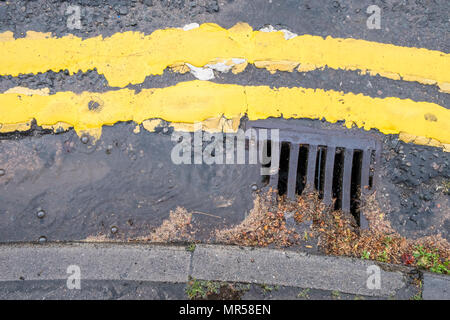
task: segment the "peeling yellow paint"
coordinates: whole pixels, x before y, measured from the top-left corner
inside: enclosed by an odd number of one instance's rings
[[[204,67],[208,67],[217,70],[216,64],[222,64],[230,68],[233,74],[237,74],[243,71],[244,71],[248,64],[248,63],[245,59],[244,62],[235,62],[234,59],[226,59],[216,58],[206,64]],[[174,72],[182,74],[189,72],[190,70],[189,66],[185,63],[177,63],[170,66],[168,67],[170,68],[172,72]],[[240,59],[238,60],[242,60],[244,59]]]
[[[31,124],[29,121],[28,123],[10,124],[0,124],[0,133],[5,133],[17,131],[21,132],[30,130],[31,128]]]
[[[55,132],[62,131],[66,131],[73,127],[69,124],[63,122],[59,122],[53,125],[42,125],[42,128],[45,129],[49,129],[54,131]]]
[[[90,136],[92,142],[94,143],[101,138],[102,132],[102,127],[94,127],[96,128],[93,128],[78,130],[77,133],[79,136],[87,135]]]
[[[27,31],[26,34],[26,38],[30,40],[38,40],[47,39],[51,38],[51,32],[44,33],[40,32],[31,31]]]
[[[211,118],[201,121],[202,126],[201,127],[203,131],[214,133],[221,132],[228,133],[232,133],[236,132],[239,128],[241,116],[237,116],[230,119],[226,119],[225,117],[215,118]],[[181,123],[183,122],[175,123],[175,122],[168,125],[174,128],[175,131],[195,132],[194,123]]]
[[[149,120],[144,120],[142,123],[143,128],[146,130],[150,132],[154,132],[157,127],[160,126],[161,126],[162,120],[160,119],[147,119]]]
[[[237,74],[244,71],[246,68],[248,64],[247,60],[246,62],[239,64],[234,65],[232,68],[232,72],[233,74]]]
[[[50,91],[49,88],[35,89],[29,89],[31,88],[17,86],[9,89],[4,93],[14,93],[28,95],[39,95],[44,96],[49,95]]]
[[[440,91],[446,93],[450,93],[450,83],[440,83],[439,86]]]
[[[286,71],[291,72],[298,66],[299,62],[291,61],[255,61],[254,65],[258,68],[264,68],[270,72],[272,74],[273,74],[277,71]]]
[[[0,34],[0,51],[2,55],[0,62],[0,74],[16,76],[20,74],[66,70],[73,74],[80,70],[84,72],[95,68],[105,76],[111,86],[123,87],[130,83],[135,84],[143,82],[146,76],[162,74],[166,67],[188,63],[197,67],[202,67],[218,58],[223,59],[241,58],[251,63],[266,61],[264,67],[273,70],[291,70],[291,64],[280,63],[280,61],[289,61],[293,64],[300,64],[299,71],[308,71],[318,68],[328,67],[333,69],[356,70],[367,73],[380,75],[393,79],[403,79],[409,81],[418,81],[425,84],[437,84],[446,89],[450,80],[450,54],[423,48],[405,47],[356,39],[348,39],[303,35],[286,40],[282,32],[268,32],[254,31],[248,24],[240,23],[227,30],[215,24],[208,23],[187,31],[175,28],[154,31],[150,36],[137,32],[118,33],[106,38],[99,36],[83,40],[72,35],[56,38],[30,31],[25,38],[13,39],[10,31]],[[243,66],[238,66],[233,72],[243,71]]]
[[[231,119],[226,119],[225,117],[213,118],[206,119],[201,122],[202,126],[201,127],[203,131],[212,132],[212,133],[221,132],[229,133],[236,132],[239,128],[241,116],[237,116]],[[168,124],[168,126],[171,127],[176,131],[193,132],[195,131],[194,123],[174,122]],[[164,120],[162,119],[149,119],[142,122],[144,129],[150,132],[154,132],[157,127],[162,127]],[[139,129],[139,126],[135,127]],[[134,133],[138,133],[138,131]]]
[[[172,87],[153,89],[144,89],[136,94],[133,90],[125,89],[101,93],[85,92],[78,94],[71,92],[61,92],[46,96],[34,95],[30,96],[13,93],[0,94],[0,123],[3,124],[0,130],[11,129],[15,124],[19,127],[35,119],[38,126],[50,126],[62,122],[74,127],[78,134],[88,132],[98,139],[103,125],[112,125],[120,121],[133,121],[140,124],[149,119],[163,119],[171,123],[174,127],[207,120],[205,127],[216,128],[224,131],[237,129],[240,117],[246,113],[250,120],[263,119],[270,117],[325,119],[333,123],[343,119],[347,127],[357,126],[367,129],[375,128],[386,134],[405,133],[435,140],[442,144],[450,144],[450,132],[447,127],[450,122],[450,111],[435,103],[415,101],[393,97],[383,98],[374,98],[358,94],[302,88],[272,88],[265,86],[244,86],[229,84],[220,84],[199,80],[179,83]],[[100,109],[90,110],[88,105],[91,100],[102,101],[103,105]]]
[[[170,69],[174,72],[182,74],[189,72],[190,69],[189,68],[185,63],[177,63],[170,66]]]
[[[0,41],[13,41],[14,39],[14,33],[10,31],[5,31],[7,32],[0,33]]]
[[[302,72],[307,72],[312,71],[318,68],[315,65],[303,63],[300,63],[299,68],[298,66],[297,71]]]
[[[236,74],[241,72],[244,71],[248,64],[248,63],[245,59],[233,58],[229,59],[217,58],[209,62],[206,66],[214,65],[218,63],[222,63],[228,66],[230,66],[233,74]]]
[[[421,145],[425,145],[442,148],[445,152],[450,152],[450,144],[448,144],[442,143],[437,140],[432,138],[428,138],[402,132],[399,135],[399,139],[407,143],[412,143]]]

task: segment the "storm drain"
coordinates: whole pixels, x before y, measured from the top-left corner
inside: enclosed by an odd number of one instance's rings
[[[380,141],[370,134],[364,134],[341,130],[335,130],[319,129],[291,124],[286,121],[264,120],[266,121],[252,121],[248,126],[257,129],[279,129],[280,149],[278,171],[263,177],[263,181],[271,187],[278,190],[279,195],[284,195],[293,200],[296,195],[300,195],[305,190],[317,190],[319,197],[330,206],[335,198],[335,208],[352,213],[362,226],[366,224],[364,217],[360,217],[359,206],[361,194],[370,192],[375,189],[377,165],[379,162],[381,146]],[[267,155],[272,155],[271,143],[266,143]],[[264,165],[270,167],[271,163]]]

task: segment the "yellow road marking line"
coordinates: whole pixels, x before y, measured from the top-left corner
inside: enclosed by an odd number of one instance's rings
[[[435,140],[445,144],[450,144],[450,132],[447,127],[450,122],[450,111],[440,105],[428,102],[419,102],[394,97],[382,98],[374,98],[358,94],[300,88],[272,88],[265,86],[244,86],[229,84],[221,84],[197,80],[195,81],[183,82],[171,87],[154,89],[145,89],[136,95],[133,90],[123,89],[103,93],[85,92],[78,94],[71,92],[61,92],[51,95],[27,95],[16,93],[8,93],[0,94],[0,124],[11,129],[11,125],[21,125],[35,119],[40,126],[52,126],[63,123],[73,126],[77,132],[91,131],[99,135],[103,125],[112,125],[120,121],[133,121],[139,124],[148,119],[158,118],[177,123],[193,123],[215,118],[236,119],[247,113],[250,120],[263,119],[270,117],[325,119],[331,123],[344,119],[347,127],[358,126],[367,129],[375,128],[386,134],[396,134],[403,133]],[[97,105],[96,109],[89,109],[89,105]]]
[[[96,68],[100,74],[104,74],[111,86],[123,87],[130,83],[135,84],[143,82],[147,75],[161,75],[166,67],[175,66],[179,69],[184,62],[198,67],[216,63],[220,59],[227,62],[234,58],[245,59],[259,67],[272,71],[279,70],[290,71],[297,67],[298,71],[308,71],[327,66],[334,69],[360,70],[364,73],[377,74],[389,78],[420,82],[426,84],[437,84],[445,91],[450,87],[450,55],[446,53],[422,48],[405,47],[362,40],[302,35],[286,40],[281,32],[268,32],[254,31],[248,24],[240,23],[227,30],[215,24],[203,24],[198,28],[187,31],[180,29],[170,29],[158,30],[147,36],[138,32],[117,33],[107,38],[100,36],[83,40],[72,35],[54,39],[48,34],[29,32],[25,38],[14,39],[11,31],[0,34],[0,51],[2,55],[0,62],[0,74],[16,76],[20,74],[63,70],[67,69],[72,73]],[[245,63],[241,67],[233,71],[239,72],[244,68]]]

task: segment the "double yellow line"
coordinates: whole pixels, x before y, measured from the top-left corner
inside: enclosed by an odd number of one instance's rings
[[[180,71],[186,63],[201,67],[219,62],[231,65],[236,58],[246,63],[232,70],[236,73],[243,71],[247,62],[270,71],[307,71],[325,67],[347,70],[358,70],[363,73],[439,86],[442,91],[448,91],[450,82],[450,54],[419,48],[411,48],[353,39],[339,39],[305,35],[286,40],[282,32],[269,32],[255,31],[246,24],[241,23],[227,30],[213,24],[204,24],[192,30],[172,29],[158,30],[149,35],[136,32],[118,33],[108,38],[98,37],[83,40],[73,36],[54,38],[47,34],[29,32],[26,38],[14,39],[11,33],[0,34],[0,74],[16,76],[20,74],[67,70],[72,73],[94,69],[105,76],[111,86],[122,87],[143,82],[146,76],[162,74],[167,67]],[[0,94],[0,131],[10,130],[35,119],[40,126],[53,126],[62,122],[78,131],[101,130],[102,126],[130,120],[140,123],[150,118],[160,118],[167,121],[188,123],[223,117],[230,119],[247,114],[251,120],[270,117],[323,118],[331,122],[345,119],[346,125],[378,129],[384,133],[401,133],[405,140],[444,146],[450,144],[449,111],[438,104],[391,97],[382,99],[349,93],[299,88],[283,88],[273,89],[263,86],[242,86],[193,81],[162,89],[146,89],[137,94],[127,89],[99,93],[85,92],[79,95],[72,92],[62,92],[52,95],[21,92]],[[90,101],[97,102],[98,107],[94,111],[88,107]]]

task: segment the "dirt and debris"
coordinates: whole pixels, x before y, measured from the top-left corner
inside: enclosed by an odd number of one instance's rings
[[[357,224],[353,215],[337,210],[333,210],[322,203],[315,192],[297,197],[297,202],[285,204],[290,210],[297,205],[297,211],[294,216],[297,222],[301,223],[306,220],[313,220],[314,235],[319,239],[319,247],[324,253],[334,255],[341,255],[389,263],[409,265],[440,273],[449,273],[450,246],[447,240],[438,235],[424,237],[417,239],[408,239],[398,234],[384,218],[385,216],[376,204],[375,193],[363,199],[361,210],[365,214],[369,224],[369,229],[361,230]]]
[[[136,240],[145,241],[159,243],[193,241],[195,232],[192,227],[192,213],[190,213],[184,208],[178,207],[174,210],[170,211],[169,218],[163,221],[164,222],[149,235],[145,237],[142,237]]]
[[[196,300],[241,300],[242,296],[250,289],[250,285],[243,284],[239,283],[233,283],[214,281],[209,281],[193,279],[190,279],[185,289],[185,292],[189,299]]]
[[[283,197],[278,197],[275,191],[269,190],[269,192],[255,196],[254,207],[244,221],[233,227],[226,229],[215,229],[209,242],[233,245],[267,247],[293,247],[301,245],[304,240],[304,235],[297,232],[295,228],[288,227],[286,223],[286,217],[292,216],[297,225],[309,224],[308,238],[316,238],[320,252],[330,255],[347,256],[387,263],[406,265],[445,274],[450,273],[449,263],[450,257],[450,246],[447,240],[438,234],[417,239],[409,239],[398,234],[385,219],[385,215],[380,209],[376,202],[376,194],[373,193],[362,200],[361,211],[365,214],[369,225],[369,229],[360,229],[353,215],[339,210],[335,210],[333,205],[328,206],[323,203],[315,191],[305,192],[294,201],[290,201]],[[175,209],[171,211],[168,218],[148,236],[135,239],[129,241],[147,241],[157,243],[180,242],[195,242],[196,227],[192,223],[192,213],[181,207]],[[95,242],[109,240],[104,237],[92,237],[85,240]],[[220,297],[219,291],[227,290],[219,286],[212,292]]]
[[[316,192],[309,192],[297,197],[297,201],[289,201],[282,197],[277,199],[274,192],[270,191],[266,194],[257,196],[254,202],[255,206],[245,220],[240,224],[232,228],[223,230],[216,230],[213,241],[228,244],[265,247],[271,245],[278,247],[287,247],[301,244],[302,235],[298,234],[295,229],[287,227],[285,217],[292,214],[297,224],[312,222],[311,231],[307,235],[318,240],[319,250],[325,254],[347,256],[378,261],[388,263],[407,265],[424,269],[439,273],[449,273],[450,244],[440,235],[428,236],[417,239],[409,239],[402,236],[393,229],[376,203],[375,193],[363,199],[361,210],[365,214],[369,224],[369,229],[361,230],[352,214],[333,209],[333,205],[327,206],[320,200]]]
[[[89,236],[85,239],[81,241],[84,242],[90,242],[95,243],[110,242],[113,240],[109,238],[106,235],[102,234],[97,234],[99,235]]]
[[[216,230],[213,238],[215,242],[238,245],[253,246],[259,246],[264,247],[272,244],[278,247],[286,247],[297,243],[300,237],[293,228],[287,228],[284,214],[276,204],[272,200],[274,195],[271,190],[270,193],[262,196],[257,196],[254,201],[254,207],[244,221],[232,228],[221,230]]]

